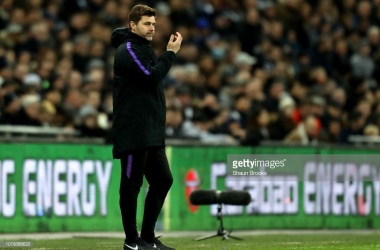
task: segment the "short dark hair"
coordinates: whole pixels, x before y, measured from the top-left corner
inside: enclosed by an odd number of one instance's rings
[[[156,10],[146,5],[142,5],[141,4],[134,6],[131,10],[128,17],[129,19],[129,24],[132,20],[136,25],[140,21],[142,16],[150,16],[148,17],[154,16],[155,18],[156,14]]]

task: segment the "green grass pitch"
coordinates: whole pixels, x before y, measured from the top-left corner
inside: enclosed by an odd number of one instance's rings
[[[312,234],[308,235],[300,234],[279,234],[247,236],[242,236],[243,241],[230,240],[224,241],[218,238],[196,242],[191,237],[169,238],[161,238],[163,243],[176,248],[178,250],[215,250],[213,249],[228,250],[275,250],[282,249],[286,250],[295,249],[319,249],[359,250],[376,249],[380,250],[380,234],[348,234]],[[18,249],[37,249],[41,250],[46,249],[64,249],[68,250],[75,249],[98,249],[121,250],[123,245],[123,239],[105,238],[73,238],[71,239],[43,240],[33,240],[33,248],[15,248]],[[25,240],[16,240],[19,241],[27,241]],[[1,248],[4,249],[12,249],[10,248]]]

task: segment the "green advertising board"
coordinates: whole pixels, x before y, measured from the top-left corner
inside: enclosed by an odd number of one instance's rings
[[[110,147],[106,146],[72,145],[26,144],[2,144],[0,148],[0,168],[1,172],[0,185],[0,233],[56,231],[100,231],[104,230],[115,231],[122,230],[118,200],[120,163],[110,158]]]
[[[157,223],[157,230],[217,230],[218,224],[216,217],[216,206],[194,206],[189,203],[189,194],[195,189],[233,189],[250,191],[252,202],[247,206],[223,206],[225,227],[229,229],[269,229],[300,228],[318,229],[323,228],[380,228],[380,171],[377,165],[376,152],[350,149],[341,150],[312,148],[270,147],[167,147],[166,151],[174,179],[174,183],[169,193]],[[123,231],[119,206],[120,162],[111,158],[111,146],[90,145],[26,144],[0,144],[0,233],[63,231]],[[298,175],[276,173],[267,177],[234,175],[230,173],[226,155],[250,155],[248,154],[297,155],[324,155],[345,154],[349,156],[338,159],[345,164],[349,164],[354,171],[344,180],[324,181],[322,185],[317,185],[309,169],[324,170],[324,166],[299,160],[287,167],[290,172],[298,171]],[[138,227],[140,230],[143,214],[143,205],[148,186],[145,179],[139,198],[139,206],[137,216]],[[336,169],[346,172],[340,168],[335,168],[334,160],[326,156],[317,158],[322,162],[332,161],[332,173],[338,173]],[[355,155],[355,159],[350,159],[349,155]],[[356,156],[363,153],[363,157]]]
[[[303,228],[314,229],[331,228],[335,229],[366,228],[380,228],[380,178],[379,157],[374,152],[358,151],[321,150],[314,148],[280,148],[258,147],[256,148],[220,148],[216,149],[196,148],[173,148],[173,156],[171,161],[173,174],[185,183],[176,182],[176,186],[172,189],[171,199],[177,202],[171,202],[171,230],[181,230],[185,228],[189,230],[204,229],[202,230],[217,229],[218,223],[215,217],[217,209],[215,205],[194,207],[186,205],[187,201],[183,189],[211,189],[224,190],[228,189],[245,190],[251,192],[252,202],[247,207],[235,206],[223,206],[225,227],[236,229],[298,229]],[[279,172],[266,176],[265,180],[260,176],[251,175],[245,176],[234,176],[228,174],[230,166],[226,164],[226,157],[231,154],[258,154],[289,155],[287,160],[295,164],[287,166],[293,174],[283,175]],[[335,174],[335,163],[342,162],[348,165],[354,162],[357,166],[355,172],[350,173],[348,181],[344,179],[346,175],[344,171],[336,181],[331,177],[327,180],[315,181],[311,172],[310,178],[304,178],[306,171],[313,163],[310,159],[316,159],[321,162],[332,161],[331,170]],[[354,180],[355,175],[365,175],[365,170],[369,170],[366,178]],[[286,196],[285,187],[290,187]],[[316,169],[319,164],[315,164]]]

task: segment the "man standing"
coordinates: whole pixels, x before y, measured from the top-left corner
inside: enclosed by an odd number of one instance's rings
[[[145,5],[137,5],[130,10],[129,19],[130,28],[116,28],[112,34],[111,39],[113,46],[117,49],[114,61],[114,83],[113,100],[114,104],[113,123],[114,142],[113,157],[121,160],[120,204],[123,224],[126,237],[124,246],[124,250],[132,249],[137,250],[153,249],[170,250],[175,249],[163,245],[154,234],[155,225],[167,194],[172,184],[173,180],[165,152],[165,137],[166,105],[162,81],[170,69],[182,42],[182,37],[178,32],[170,37],[166,52],[158,59],[150,45],[155,33],[155,22],[156,10]],[[144,214],[141,232],[141,236],[138,235],[136,223],[137,197],[143,182],[144,174],[150,186],[145,203]]]

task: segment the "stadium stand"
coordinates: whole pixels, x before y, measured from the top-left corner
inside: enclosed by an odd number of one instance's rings
[[[380,76],[380,1],[330,0],[170,0],[166,1],[100,0],[34,0],[22,1],[2,0],[0,4],[0,133],[10,133],[11,125],[15,132],[24,130],[35,131],[30,126],[40,127],[40,131],[53,131],[61,136],[72,136],[105,138],[105,142],[111,142],[112,112],[113,57],[115,52],[110,43],[111,32],[117,27],[128,26],[128,13],[133,4],[144,3],[156,8],[158,13],[155,37],[151,44],[158,56],[163,53],[170,35],[177,30],[185,38],[175,63],[164,83],[167,102],[167,138],[197,140],[207,143],[226,143],[248,145],[258,145],[264,141],[278,141],[301,144],[366,142],[379,143],[380,109],[380,90],[378,83]]]

